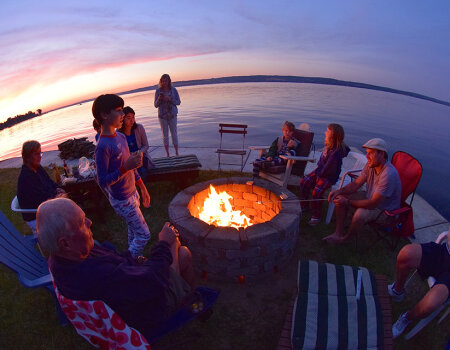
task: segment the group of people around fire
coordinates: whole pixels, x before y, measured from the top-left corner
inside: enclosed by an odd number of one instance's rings
[[[23,164],[18,180],[17,195],[21,208],[38,208],[37,214],[24,213],[23,217],[39,240],[41,248],[49,253],[49,267],[59,291],[68,298],[79,300],[101,299],[120,315],[126,323],[150,337],[157,326],[172,315],[193,290],[195,279],[191,253],[186,246],[182,246],[176,229],[169,223],[165,223],[158,235],[158,240],[147,257],[142,254],[151,234],[140,207],[140,202],[146,208],[150,207],[151,198],[143,179],[145,172],[154,165],[147,153],[149,146],[143,125],[136,123],[134,109],[124,106],[124,99],[112,93],[96,97],[92,107],[95,126],[98,132],[98,140],[95,152],[98,185],[104,190],[114,211],[126,222],[128,231],[128,251],[119,253],[109,246],[96,243],[90,228],[91,222],[80,207],[51,179],[41,165],[41,147],[38,141],[28,141],[23,144],[22,152]],[[398,209],[401,204],[401,183],[396,168],[389,162],[386,141],[375,137],[364,144],[367,162],[358,178],[340,189],[328,191],[328,200],[336,205],[336,228],[334,233],[322,239],[329,244],[339,244],[358,234],[365,223],[383,215],[383,211]],[[396,268],[396,281],[387,287],[393,301],[401,301],[405,294],[405,283],[409,272],[416,268],[423,277],[432,276],[436,278],[436,283],[413,309],[402,314],[393,327],[394,338],[403,333],[410,323],[428,315],[449,298],[450,282],[450,246],[428,243],[405,245],[398,254]],[[303,212],[311,211],[310,225],[315,226],[320,222],[324,194],[338,181],[343,161],[350,151],[344,140],[344,130],[341,125],[333,123],[326,128],[324,147],[315,169],[300,180],[300,199]],[[178,151],[176,120],[180,98],[168,75],[164,74],[155,95],[155,102],[162,131],[166,155],[169,156],[168,130],[170,130],[176,155]],[[258,177],[261,170],[285,165],[286,161],[282,156],[297,156],[301,142],[294,137],[295,124],[287,121],[282,124],[282,135],[275,139],[266,155],[254,161],[253,177]],[[345,219],[352,214],[350,227],[346,230]],[[364,184],[367,191],[358,191]]]

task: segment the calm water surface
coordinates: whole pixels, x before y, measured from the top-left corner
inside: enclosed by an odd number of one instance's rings
[[[388,142],[390,156],[395,150],[403,150],[415,156],[423,165],[424,171],[418,192],[447,218],[450,218],[450,191],[448,183],[450,178],[450,145],[448,139],[450,132],[450,108],[439,104],[390,93],[346,87],[309,84],[279,83],[242,83],[184,87],[178,89],[182,100],[178,119],[179,141],[181,146],[206,147],[218,147],[218,122],[243,123],[250,125],[246,145],[262,145],[270,142],[281,133],[281,123],[287,119],[298,125],[303,122],[309,123],[315,134],[315,142],[319,149],[323,145],[325,129],[330,122],[340,123],[345,128],[347,144],[359,147],[372,137],[382,137]],[[95,135],[92,126],[91,102],[55,111],[22,123],[0,132],[0,160],[20,155],[21,144],[26,140],[35,139],[41,142],[44,151],[57,149],[57,144],[69,138],[88,136],[91,141]],[[134,108],[138,122],[144,125],[151,145],[162,145],[156,110],[153,105],[154,91],[123,95],[126,104]]]

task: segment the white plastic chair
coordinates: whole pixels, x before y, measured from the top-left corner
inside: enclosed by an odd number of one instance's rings
[[[34,209],[22,209],[19,204],[19,202],[17,196],[15,196],[12,201],[11,204],[11,210],[15,212],[24,213],[36,213],[38,208]],[[37,233],[34,227],[27,222],[26,222],[32,231],[34,239],[34,244],[35,242],[38,247],[38,248],[42,255],[44,255],[42,250],[37,239]]]
[[[439,307],[432,313],[427,317],[419,321],[416,325],[410,332],[405,335],[405,339],[409,340],[411,338],[421,331],[424,327],[434,319],[444,308],[448,308],[439,319],[438,324],[442,322],[446,318],[450,312],[450,296],[448,300]],[[440,234],[436,240],[436,243],[440,244],[444,244],[447,237],[448,231],[445,231]],[[429,277],[427,281],[430,288],[434,285],[435,281],[434,277]],[[449,242],[446,243],[449,244]]]
[[[361,171],[367,162],[367,159],[364,154],[357,152],[351,151],[343,160],[343,164],[342,169],[349,169],[340,176],[339,186],[337,183],[331,187],[331,190],[339,189],[345,186],[352,181],[351,175],[355,174]],[[335,206],[333,202],[329,202],[328,209],[326,217],[326,224],[329,224],[333,215],[334,210]]]
[[[15,212],[24,213],[36,213],[37,211],[37,209],[22,209],[19,204],[19,202],[17,196],[15,196],[12,201],[11,204],[11,210]]]

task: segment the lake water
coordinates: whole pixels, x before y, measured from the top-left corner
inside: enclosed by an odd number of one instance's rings
[[[390,155],[397,150],[403,150],[413,155],[422,163],[424,170],[418,192],[444,216],[450,219],[450,188],[448,184],[450,177],[450,146],[449,142],[450,128],[450,107],[410,97],[383,92],[347,87],[310,84],[282,83],[240,83],[183,87],[178,89],[182,103],[179,109],[178,125],[180,146],[218,147],[218,122],[249,124],[246,145],[266,145],[281,133],[281,123],[288,119],[298,125],[306,121],[316,134],[314,141],[318,148],[323,147],[324,133],[328,124],[334,122],[343,125],[346,133],[346,141],[350,146],[359,147],[372,137],[382,137],[387,141]],[[57,149],[57,144],[69,138],[88,136],[91,141],[95,135],[92,126],[91,102],[51,112],[0,132],[0,160],[20,156],[21,143],[32,138],[41,142],[43,151]],[[147,132],[150,145],[161,145],[161,135],[156,110],[153,105],[154,91],[123,95],[126,104],[134,108],[138,122],[143,124]]]

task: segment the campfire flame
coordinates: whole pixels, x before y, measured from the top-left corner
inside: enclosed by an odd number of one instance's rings
[[[231,196],[225,191],[217,193],[216,189],[211,184],[209,196],[204,200],[203,208],[199,208],[199,218],[205,222],[212,225],[238,228],[242,227],[245,228],[252,225],[251,219],[238,210],[233,210],[231,203],[232,196]]]

